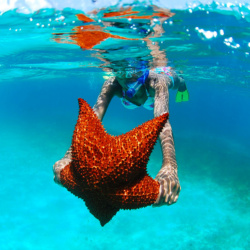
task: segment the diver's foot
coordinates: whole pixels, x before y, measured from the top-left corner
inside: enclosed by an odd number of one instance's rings
[[[176,102],[180,102],[189,101],[189,92],[188,92],[186,84],[185,83],[183,84],[180,86],[179,86],[176,96]]]
[[[54,176],[54,180],[57,184],[61,184],[60,179],[60,174],[61,170],[65,167],[70,163],[72,159],[71,148],[66,152],[66,153],[64,157],[60,160],[55,163],[53,167]]]
[[[183,92],[187,90],[187,87],[185,82],[183,82],[178,88],[179,93],[180,92]]]

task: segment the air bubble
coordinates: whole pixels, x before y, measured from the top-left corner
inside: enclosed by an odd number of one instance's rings
[[[217,36],[217,32],[215,31],[206,31],[203,29],[196,28],[196,29],[199,33],[202,39],[207,39],[216,38]]]

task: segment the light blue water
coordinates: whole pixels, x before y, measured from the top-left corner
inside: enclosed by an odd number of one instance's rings
[[[61,158],[69,147],[78,112],[77,98],[82,97],[93,106],[103,82],[103,72],[94,66],[99,65],[100,61],[90,56],[94,52],[81,50],[75,45],[54,43],[52,33],[70,31],[75,24],[71,24],[77,10],[68,10],[63,13],[55,13],[51,10],[36,14],[28,15],[8,12],[0,16],[0,143],[0,179],[1,187],[0,218],[0,249],[250,249],[250,198],[249,193],[250,163],[250,120],[249,116],[250,98],[250,28],[247,18],[250,14],[249,5],[244,5],[244,15],[239,11],[224,12],[208,5],[204,11],[199,9],[175,11],[176,15],[164,25],[165,32],[161,49],[166,52],[168,59],[178,70],[183,72],[190,94],[190,101],[185,103],[175,103],[175,91],[170,91],[170,121],[173,128],[180,179],[182,190],[178,201],[175,205],[156,208],[150,207],[128,211],[121,211],[104,227],[88,212],[84,202],[53,182],[52,165]],[[125,110],[118,99],[113,99],[102,123],[110,134],[122,134],[154,116],[151,112],[143,109]],[[161,166],[161,148],[157,144],[148,164],[148,172],[154,177]],[[217,33],[216,37],[208,38],[201,29]],[[64,15],[66,23],[56,20],[57,16]],[[50,26],[41,26],[49,23],[54,23]]]

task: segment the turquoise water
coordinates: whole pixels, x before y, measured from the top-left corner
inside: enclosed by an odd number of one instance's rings
[[[250,249],[250,198],[249,193],[250,163],[250,120],[249,116],[250,98],[250,46],[249,5],[243,5],[228,12],[211,6],[182,10],[171,10],[176,14],[163,25],[165,32],[161,38],[154,41],[160,43],[161,50],[166,54],[170,64],[183,73],[190,95],[190,102],[175,103],[175,91],[170,90],[170,120],[174,134],[180,183],[182,188],[178,202],[174,205],[157,208],[147,207],[143,209],[120,211],[104,228],[88,211],[83,201],[75,197],[65,189],[53,183],[52,165],[64,155],[71,143],[71,138],[78,114],[77,97],[85,98],[93,107],[103,82],[103,72],[100,68],[101,62],[95,55],[96,51],[81,50],[78,45],[55,43],[53,33],[70,32],[74,26],[79,25],[74,15],[80,11],[69,9],[54,12],[51,8],[34,14],[21,14],[10,10],[0,16],[0,118],[0,155],[1,159],[0,172],[1,193],[0,214],[0,249]],[[112,100],[103,122],[105,129],[112,134],[121,134],[152,118],[152,112],[140,108],[132,111],[124,109],[118,98]],[[154,178],[161,165],[161,150],[157,143],[148,165],[148,171]]]

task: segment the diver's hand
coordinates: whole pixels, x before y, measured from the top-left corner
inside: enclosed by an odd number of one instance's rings
[[[58,184],[60,185],[61,184],[60,179],[60,174],[61,170],[65,167],[70,163],[72,159],[72,155],[71,148],[68,149],[70,150],[68,150],[63,158],[55,163],[53,167],[54,177],[54,181]]]
[[[169,171],[172,167],[164,166],[163,166],[158,174],[155,179],[157,181],[160,183],[160,188],[158,197],[156,201],[153,205],[154,206],[170,205],[176,202],[178,198],[181,189],[178,178],[177,173]]]

